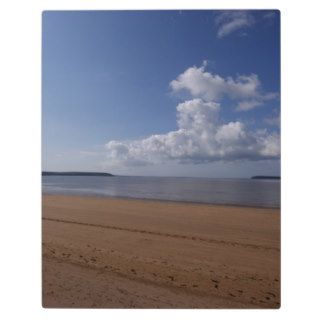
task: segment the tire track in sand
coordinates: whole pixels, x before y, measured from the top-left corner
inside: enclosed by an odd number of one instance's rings
[[[242,243],[229,241],[219,240],[216,239],[199,237],[183,235],[179,234],[167,233],[137,229],[108,225],[94,224],[90,223],[80,222],[69,220],[58,219],[43,217],[42,220],[49,221],[61,223],[66,223],[87,226],[115,230],[124,231],[143,234],[147,234],[165,237],[169,237],[179,239],[204,242],[208,243],[212,243],[221,244],[229,246],[238,246],[247,248],[258,249],[270,250],[279,251],[278,248],[260,245],[256,245],[248,243]]]

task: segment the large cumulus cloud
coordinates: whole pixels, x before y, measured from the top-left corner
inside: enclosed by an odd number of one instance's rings
[[[187,92],[192,98],[200,98],[207,101],[220,101],[225,97],[226,97],[236,102],[236,107],[238,111],[247,111],[255,108],[261,105],[266,101],[276,98],[278,94],[271,92],[265,93],[262,89],[261,83],[258,76],[256,74],[244,75],[240,75],[235,78],[229,77],[223,77],[217,74],[213,74],[206,71],[206,63],[205,61],[201,67],[194,66],[187,69],[174,80],[170,82],[170,86],[173,92]]]
[[[255,131],[254,132],[247,129],[244,123],[237,121],[225,123],[219,118],[220,106],[219,102],[209,101],[200,98],[196,98],[177,105],[177,130],[169,132],[165,134],[155,134],[143,139],[131,141],[109,141],[106,146],[108,161],[113,164],[130,165],[137,165],[156,164],[171,161],[182,163],[198,163],[211,162],[219,160],[229,160],[248,159],[252,160],[273,159],[278,158],[280,153],[280,139],[278,133],[269,133],[265,130]],[[251,89],[245,89],[250,93]]]

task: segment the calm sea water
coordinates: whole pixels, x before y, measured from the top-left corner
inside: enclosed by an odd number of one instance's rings
[[[280,181],[272,180],[230,179],[193,178],[161,177],[128,177],[124,176],[108,177],[54,176],[44,176],[42,179],[42,193],[53,194],[87,195],[121,197],[147,199],[167,200],[174,201],[184,201],[217,204],[270,207],[280,207]]]

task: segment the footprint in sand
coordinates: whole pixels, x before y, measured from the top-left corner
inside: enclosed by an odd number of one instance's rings
[[[214,286],[217,290],[219,286],[218,287],[219,281],[218,280],[212,279],[210,280],[215,283]]]
[[[270,292],[266,292],[267,294],[273,296],[275,299],[276,295],[274,293]]]

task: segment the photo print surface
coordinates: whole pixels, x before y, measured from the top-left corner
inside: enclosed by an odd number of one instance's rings
[[[156,11],[44,11],[42,19],[42,304],[47,308],[280,308],[280,15],[278,10],[184,10]]]

